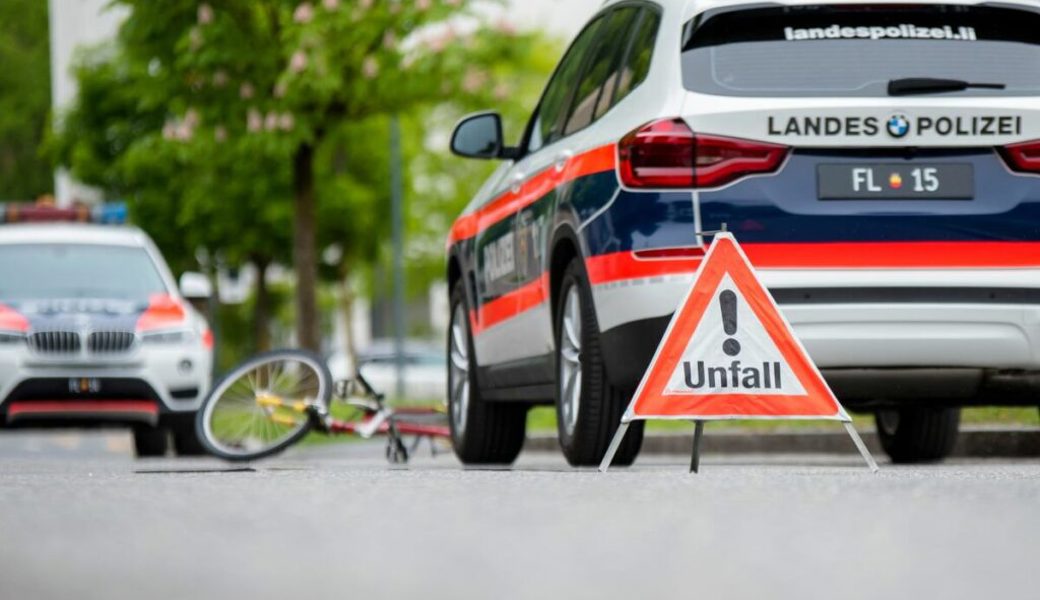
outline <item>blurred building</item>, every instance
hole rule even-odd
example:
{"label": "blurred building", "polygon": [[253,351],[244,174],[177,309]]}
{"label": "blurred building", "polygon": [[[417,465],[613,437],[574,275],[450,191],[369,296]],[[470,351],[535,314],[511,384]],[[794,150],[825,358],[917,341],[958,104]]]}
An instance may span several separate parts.
{"label": "blurred building", "polygon": [[[110,39],[114,36],[126,13],[122,7],[116,6],[109,0],[49,0],[50,49],[52,105],[60,119],[61,109],[70,105],[77,93],[75,80],[71,72],[79,48],[98,44]],[[77,182],[62,168],[55,173],[55,198],[58,206],[70,206],[75,200],[94,205],[104,200],[100,191]]]}

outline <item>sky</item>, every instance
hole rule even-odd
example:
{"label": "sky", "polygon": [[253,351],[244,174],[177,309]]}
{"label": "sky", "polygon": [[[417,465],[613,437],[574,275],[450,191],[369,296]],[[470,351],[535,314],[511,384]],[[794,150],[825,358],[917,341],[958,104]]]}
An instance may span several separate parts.
{"label": "sky", "polygon": [[569,42],[589,19],[603,4],[603,0],[509,0],[506,15],[519,26],[523,28],[543,27],[551,34],[563,37]]}

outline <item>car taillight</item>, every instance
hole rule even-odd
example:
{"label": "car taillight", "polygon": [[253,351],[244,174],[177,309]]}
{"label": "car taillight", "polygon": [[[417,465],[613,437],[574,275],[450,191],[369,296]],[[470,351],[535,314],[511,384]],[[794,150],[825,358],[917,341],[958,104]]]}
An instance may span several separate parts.
{"label": "car taillight", "polygon": [[693,132],[683,121],[677,119],[652,122],[631,132],[621,139],[618,144],[620,179],[625,186],[637,188],[673,188],[694,186],[695,145]]}
{"label": "car taillight", "polygon": [[1040,173],[1040,140],[1026,142],[1008,145],[1000,149],[1005,161],[1012,170],[1020,172]]}
{"label": "car taillight", "polygon": [[621,182],[628,188],[701,188],[716,187],[729,183],[747,175],[773,172],[781,166],[789,150],[786,146],[726,137],[694,133],[682,119],[666,119],[649,123],[628,134],[618,142],[619,161],[618,168]]}

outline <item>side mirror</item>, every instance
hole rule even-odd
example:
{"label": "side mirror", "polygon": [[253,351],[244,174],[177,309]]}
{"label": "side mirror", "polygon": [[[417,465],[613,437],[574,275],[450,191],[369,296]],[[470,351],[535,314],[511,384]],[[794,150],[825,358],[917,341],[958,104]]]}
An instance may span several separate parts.
{"label": "side mirror", "polygon": [[207,276],[197,272],[186,272],[181,275],[179,285],[181,295],[188,300],[205,300],[210,298],[213,294],[212,284]]}
{"label": "side mirror", "polygon": [[451,141],[451,151],[461,157],[484,159],[513,158],[516,153],[516,149],[504,146],[500,114],[493,112],[484,112],[471,115],[464,118],[455,126]]}

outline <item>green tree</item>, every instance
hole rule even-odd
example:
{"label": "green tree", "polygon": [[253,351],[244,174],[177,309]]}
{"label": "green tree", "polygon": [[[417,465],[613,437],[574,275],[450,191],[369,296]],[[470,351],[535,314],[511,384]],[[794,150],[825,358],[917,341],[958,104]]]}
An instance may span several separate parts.
{"label": "green tree", "polygon": [[[201,247],[227,265],[284,263],[291,253],[294,215],[299,219],[301,151],[310,164],[308,184],[315,213],[311,267],[317,270],[317,248],[327,248],[323,278],[340,283],[347,304],[354,291],[346,286],[389,253],[388,113],[401,115],[408,210],[408,268],[413,290],[443,276],[443,243],[451,222],[495,164],[449,157],[446,141],[453,123],[466,112],[493,107],[503,112],[509,134],[517,137],[559,53],[559,45],[538,35],[515,33],[508,25],[453,21],[439,29],[430,25],[463,9],[449,0],[427,3],[425,18],[388,25],[423,7],[378,10],[370,3],[323,2],[317,7],[280,2],[224,3],[218,8],[186,1],[169,0],[159,3],[126,1],[133,9],[115,44],[83,55],[75,72],[82,93],[51,142],[51,150],[78,178],[128,200],[133,220],[151,233],[177,270],[194,268],[195,250]],[[355,58],[334,56],[321,42],[347,19],[352,41],[329,44],[337,48],[367,40],[379,48]],[[258,348],[266,337],[266,290],[257,287],[254,320]],[[296,49],[304,48],[302,64]]]}
{"label": "green tree", "polygon": [[71,167],[76,178],[104,189],[111,196],[127,200],[133,221],[150,233],[176,271],[197,269],[196,249],[220,259],[222,266],[238,267],[249,261],[258,268],[253,319],[255,348],[264,350],[269,346],[268,323],[273,308],[263,274],[273,262],[285,262],[289,255],[291,210],[284,200],[290,196],[289,168],[283,160],[266,152],[262,140],[247,138],[231,141],[218,129],[200,129],[189,119],[172,120],[161,90],[166,89],[153,66],[131,60],[117,43],[84,53],[74,71],[80,91],[75,106],[60,118],[62,128],[49,140],[48,148],[57,162]]}
{"label": "green tree", "polygon": [[297,330],[301,346],[317,350],[319,340],[316,292],[318,272],[316,158],[323,144],[343,123],[358,123],[380,114],[405,112],[418,104],[441,101],[467,95],[464,78],[473,64],[522,59],[512,38],[490,28],[478,27],[459,33],[463,18],[474,18],[467,0],[357,1],[323,0],[319,3],[278,0],[226,0],[215,6],[187,1],[119,0],[132,9],[120,35],[131,58],[165,74],[167,96],[183,122],[218,127],[234,136],[251,134],[268,138],[266,151],[283,156],[291,166],[293,206],[293,254],[296,277]]}
{"label": "green tree", "polygon": [[0,199],[27,200],[52,190],[53,181],[49,162],[38,154],[50,108],[50,80],[47,2],[36,0],[4,0],[0,5],[0,105]]}

